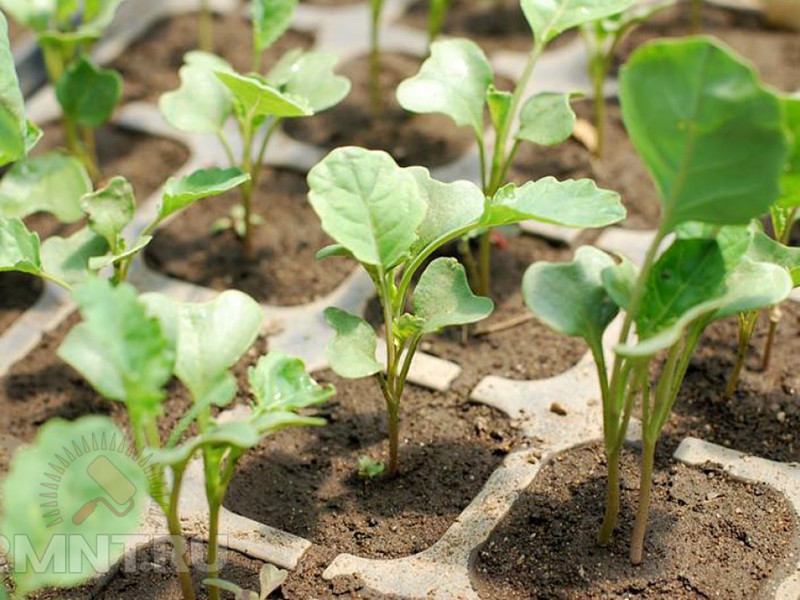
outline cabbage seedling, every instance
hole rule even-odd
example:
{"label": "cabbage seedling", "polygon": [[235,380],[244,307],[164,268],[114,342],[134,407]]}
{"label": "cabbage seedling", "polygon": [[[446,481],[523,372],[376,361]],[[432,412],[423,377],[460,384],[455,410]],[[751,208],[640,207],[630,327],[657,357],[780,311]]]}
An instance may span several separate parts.
{"label": "cabbage seedling", "polygon": [[62,110],[62,121],[68,149],[72,155],[80,159],[95,182],[102,178],[97,160],[93,130],[108,121],[121,96],[122,82],[120,75],[115,71],[98,67],[87,54],[92,45],[111,22],[121,0],[89,0],[66,2],[59,0],[45,0],[41,2],[26,0],[0,0],[0,7],[19,23],[34,31],[44,55],[46,70]]}
{"label": "cabbage seedling", "polygon": [[[621,72],[620,93],[624,120],[636,148],[649,168],[661,196],[662,220],[640,270],[625,260],[618,264],[607,254],[592,248],[580,248],[572,264],[535,264],[524,274],[523,289],[526,304],[541,321],[563,334],[585,338],[594,356],[602,398],[605,450],[608,460],[608,498],[599,543],[609,544],[619,512],[619,457],[637,398],[641,406],[643,447],[639,501],[630,554],[633,565],[642,562],[656,443],[681,387],[692,354],[706,326],[716,319],[762,308],[785,299],[793,284],[785,267],[762,260],[747,227],[751,219],[766,213],[779,194],[778,182],[787,152],[780,101],[758,82],[755,72],[736,58],[729,50],[704,38],[650,44],[637,51]],[[619,311],[625,311],[611,369],[607,367],[601,338]],[[670,234],[677,234],[674,242],[659,256],[659,248]],[[649,379],[654,365],[659,365],[656,381]]]}
{"label": "cabbage seedling", "polygon": [[438,258],[427,264],[431,256],[445,244],[486,228],[511,224],[526,219],[577,226],[600,226],[624,219],[625,212],[616,193],[602,190],[589,180],[560,182],[550,177],[518,187],[510,183],[488,199],[478,187],[468,182],[442,183],[431,178],[427,169],[420,167],[400,168],[387,153],[351,147],[334,150],[308,174],[309,199],[325,230],[337,243],[319,252],[318,258],[341,256],[357,260],[372,279],[382,308],[385,340],[386,368],[376,357],[378,338],[372,326],[359,317],[336,308],[328,308],[324,315],[337,334],[326,350],[333,371],[346,378],[376,377],[386,403],[390,451],[388,475],[398,472],[399,424],[402,395],[415,353],[423,336],[450,326],[474,323],[488,316],[494,308],[490,299],[472,294],[463,266],[453,258]]}
{"label": "cabbage seedling", "polygon": [[[572,135],[575,119],[567,94],[544,92],[525,98],[536,64],[549,43],[566,30],[616,14],[632,5],[636,0],[608,0],[598,1],[578,0],[522,0],[521,5],[534,37],[533,46],[523,72],[513,92],[494,89],[492,68],[483,51],[474,43],[463,38],[436,42],[431,47],[431,56],[423,64],[418,74],[400,84],[397,91],[398,102],[407,110],[418,113],[440,113],[448,116],[459,126],[471,128],[478,145],[480,158],[480,179],[485,196],[492,199],[506,182],[508,172],[521,143],[528,142],[548,146],[560,144]],[[478,260],[468,259],[466,263],[478,265],[469,276],[481,294],[490,294],[490,258],[491,246],[490,229],[481,232]],[[484,129],[484,114],[490,114],[492,131]],[[493,136],[494,147],[491,157],[487,153]]]}
{"label": "cabbage seedling", "polygon": [[[231,166],[237,166],[250,175],[250,181],[241,187],[241,214],[232,216],[231,222],[243,243],[245,258],[254,259],[251,230],[256,219],[251,206],[252,192],[257,186],[269,141],[284,119],[309,116],[338,104],[349,93],[350,84],[347,79],[335,74],[333,70],[337,60],[334,54],[319,52],[307,52],[298,49],[287,52],[264,77],[256,72],[244,75],[235,72],[231,65],[215,55],[202,52],[190,52],[184,57],[185,65],[180,69],[181,87],[162,96],[158,104],[166,120],[176,128],[191,133],[215,135],[224,149]],[[290,26],[292,2],[279,3],[284,9],[276,22],[268,19],[274,13],[264,10],[264,2],[253,2],[255,51],[254,62],[260,63],[261,52],[275,41]],[[235,117],[242,143],[240,155],[236,155],[225,130],[225,124],[231,116]]]}
{"label": "cabbage seedling", "polygon": [[597,138],[596,146],[592,150],[595,156],[602,157],[604,149],[607,120],[607,111],[605,95],[605,84],[612,66],[619,44],[632,29],[645,22],[657,12],[675,3],[676,0],[650,0],[632,5],[622,12],[580,25],[581,34],[586,46],[589,60],[588,70],[592,85],[594,105],[594,121]]}
{"label": "cabbage seedling", "polygon": [[[211,580],[219,580],[218,557],[219,513],[239,459],[268,435],[287,427],[323,425],[326,421],[297,412],[326,400],[334,393],[331,387],[320,387],[306,372],[302,361],[273,350],[249,369],[250,406],[245,411],[234,411],[229,419],[215,419],[213,410],[230,405],[237,393],[237,382],[230,370],[250,348],[258,333],[263,315],[258,302],[238,291],[226,291],[208,304],[182,304],[155,293],[137,297],[134,289],[125,284],[115,287],[101,280],[93,280],[75,291],[84,321],[70,331],[57,354],[81,373],[104,398],[125,403],[137,447],[156,465],[156,475],[151,478],[151,495],[166,515],[173,542],[184,598],[191,600],[196,596],[188,570],[189,559],[180,520],[179,501],[187,465],[198,454],[202,457],[205,489],[209,510],[208,575]],[[165,442],[158,433],[158,422],[164,415],[165,386],[174,375],[190,393],[192,405],[173,428]],[[219,586],[210,586],[209,598],[219,600]]]}
{"label": "cabbage seedling", "polygon": [[162,223],[198,200],[223,193],[248,181],[250,176],[237,169],[201,169],[183,178],[172,178],[165,184],[162,202],[153,220],[140,232],[131,232],[136,203],[132,187],[123,177],[112,178],[104,188],[83,196],[79,204],[88,219],[88,225],[67,238],[53,236],[41,243],[38,234],[31,232],[18,217],[0,218],[0,271],[16,271],[25,272],[51,281],[67,289],[110,267],[112,271],[111,280],[116,284],[126,281],[134,258],[151,242],[153,231]]}

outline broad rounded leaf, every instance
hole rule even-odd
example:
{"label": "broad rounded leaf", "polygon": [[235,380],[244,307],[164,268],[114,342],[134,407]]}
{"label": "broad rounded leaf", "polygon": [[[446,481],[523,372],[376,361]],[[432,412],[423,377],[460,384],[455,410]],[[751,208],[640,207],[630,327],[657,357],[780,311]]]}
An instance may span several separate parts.
{"label": "broad rounded leaf", "polygon": [[521,0],[522,9],[536,39],[544,43],[549,42],[563,32],[583,24],[593,22],[620,12],[635,4],[638,0]]}
{"label": "broad rounded leaf", "polygon": [[102,237],[91,231],[87,226],[66,238],[55,236],[48,237],[42,244],[41,251],[42,264],[45,272],[72,286],[85,282],[98,271],[90,266],[91,259],[105,255],[109,249],[107,241]]}
{"label": "broad rounded leaf", "polygon": [[248,372],[248,379],[251,391],[256,401],[255,411],[271,411],[275,410],[292,411],[323,402],[336,393],[332,386],[320,386],[306,371],[306,367],[302,360],[279,351],[274,350],[260,358],[255,367],[251,367]]}
{"label": "broad rounded leaf", "polygon": [[762,232],[757,232],[754,236],[750,247],[747,253],[748,257],[754,261],[766,262],[782,267],[788,271],[791,278],[793,286],[796,287],[800,285],[800,248],[786,246],[774,240]]}
{"label": "broad rounded leaf", "polygon": [[92,62],[87,56],[83,55],[72,65],[58,81],[56,87],[56,95],[64,113],[80,125],[88,127],[98,127],[109,120],[121,96],[122,90],[122,79],[119,73],[111,69],[102,69]]}
{"label": "broad rounded leaf", "polygon": [[266,79],[281,91],[289,94],[293,97],[304,98],[314,113],[323,111],[341,102],[351,90],[351,83],[347,78],[336,74],[334,68],[339,60],[336,54],[324,52],[305,51],[300,48],[285,53],[270,71]]}
{"label": "broad rounded leaf", "polygon": [[251,0],[251,15],[253,26],[253,38],[256,49],[261,53],[281,37],[286,30],[290,27],[294,10],[299,0]]}
{"label": "broad rounded leaf", "polygon": [[715,319],[722,318],[744,312],[760,310],[784,301],[789,295],[793,286],[792,280],[787,270],[781,265],[755,261],[745,257],[733,271],[729,273],[726,279],[726,291],[721,300],[721,304],[714,314]]}
{"label": "broad rounded leaf", "polygon": [[205,433],[193,437],[176,446],[149,450],[149,456],[154,462],[164,465],[173,465],[185,463],[203,446],[228,446],[243,449],[249,449],[255,447],[261,440],[261,436],[257,428],[247,419],[228,422],[212,424]]}
{"label": "broad rounded leaf", "polygon": [[684,40],[655,42],[638,50],[623,69],[620,80],[620,94],[625,124],[639,153],[648,167],[660,192],[663,209],[663,227],[670,229],[684,221],[698,221],[719,224],[747,224],[752,218],[765,214],[778,197],[780,178],[787,152],[780,104],[777,98],[758,83],[754,69],[740,61],[728,50],[704,37]]}
{"label": "broad rounded leaf", "polygon": [[27,150],[26,141],[28,125],[25,114],[24,100],[20,90],[14,62],[9,43],[6,18],[0,12],[0,166],[16,161],[25,156]]}
{"label": "broad rounded leaf", "polygon": [[515,223],[525,220],[535,220],[570,227],[601,227],[615,223],[625,218],[626,212],[621,203],[619,195],[615,192],[598,188],[595,182],[587,179],[559,181],[552,177],[547,177],[534,182],[529,182],[518,189],[513,183],[501,188],[491,201],[484,216],[484,224],[488,227]]}
{"label": "broad rounded leaf", "polygon": [[164,388],[170,379],[175,358],[174,346],[166,336],[158,320],[148,315],[144,304],[140,302],[134,287],[124,284],[114,287],[107,281],[95,279],[75,289],[74,295],[84,321],[72,328],[58,350],[58,355],[82,374],[97,391],[106,398],[124,402],[130,411],[142,414],[158,415],[161,411],[160,404],[165,395]]}
{"label": "broad rounded leaf", "polygon": [[784,208],[795,208],[800,207],[800,97],[783,98],[784,111],[786,127],[789,135],[790,149],[789,155],[782,178],[780,206]]}
{"label": "broad rounded leaf", "polygon": [[76,158],[57,152],[53,152],[38,157],[26,159],[16,163],[0,181],[0,216],[21,218],[40,211],[53,213],[61,222],[69,223],[77,221],[84,216],[81,204],[81,198],[92,191],[91,180],[81,162]]}
{"label": "broad rounded leaf", "polygon": [[212,54],[198,51],[193,51],[184,56],[185,64],[179,71],[181,86],[176,90],[163,94],[159,100],[159,108],[164,117],[171,125],[180,130],[193,133],[219,133],[233,111],[232,93],[219,80],[216,73],[222,71],[233,71],[232,67],[222,59]]}
{"label": "broad rounded leaf", "polygon": [[568,139],[572,134],[576,120],[576,116],[571,106],[569,94],[549,92],[543,92],[533,96],[526,101],[520,113],[520,127],[515,136],[519,140],[523,140],[544,146],[558,145]]}
{"label": "broad rounded leaf", "polygon": [[538,262],[529,267],[523,278],[522,291],[526,305],[538,319],[556,331],[569,336],[581,337],[595,350],[602,348],[602,335],[620,310],[606,290],[603,281],[603,272],[615,267],[615,262],[609,255],[597,249],[585,246],[578,249],[574,261],[567,263],[552,263]]}
{"label": "broad rounded leaf", "polygon": [[439,258],[430,263],[421,276],[413,295],[413,304],[415,316],[422,320],[422,333],[432,333],[449,326],[475,323],[489,316],[495,308],[491,299],[473,294],[469,286],[464,268],[455,258]]}
{"label": "broad rounded leaf", "polygon": [[373,328],[361,318],[334,307],[330,307],[324,310],[325,319],[336,332],[336,336],[326,347],[326,352],[331,368],[340,376],[352,379],[367,377],[383,370],[383,365],[376,360],[377,336]]}
{"label": "broad rounded leaf", "polygon": [[198,170],[189,175],[180,178],[172,177],[165,184],[163,194],[163,202],[159,209],[159,219],[164,219],[195,202],[201,199],[222,194],[250,180],[250,176],[237,168],[231,168],[225,169],[213,167]]}
{"label": "broad rounded leaf", "polygon": [[458,126],[470,126],[477,136],[483,138],[483,116],[487,92],[493,80],[492,68],[483,52],[474,42],[464,39],[454,39],[436,42],[431,45],[431,56],[423,64],[418,74],[402,82],[397,89],[397,99],[401,106],[407,110],[418,113],[440,113],[451,117]]}
{"label": "broad rounded leaf", "polygon": [[81,201],[82,208],[88,216],[90,229],[106,239],[112,251],[116,252],[125,248],[119,248],[121,233],[133,217],[136,205],[133,189],[129,182],[123,177],[113,177],[104,188],[84,196]]}
{"label": "broad rounded leaf", "polygon": [[40,252],[40,241],[37,234],[29,231],[23,222],[15,217],[11,219],[0,219],[0,271],[21,271],[36,275],[41,273],[42,267]]}
{"label": "broad rounded leaf", "polygon": [[313,114],[313,110],[306,99],[282,92],[274,87],[254,76],[224,71],[216,72],[217,77],[231,92],[244,117],[250,120],[260,117],[276,117],[281,118],[307,116]]}
{"label": "broad rounded leaf", "polygon": [[[60,419],[51,420],[41,427],[33,444],[20,449],[13,458],[3,485],[0,532],[10,543],[9,557],[14,564],[12,571],[18,597],[26,597],[30,592],[47,587],[69,587],[82,583],[95,573],[95,567],[105,572],[114,565],[124,550],[124,545],[111,541],[113,537],[137,533],[147,505],[150,468],[136,453],[120,428],[107,417],[87,416],[71,422]],[[44,559],[38,567],[32,562],[34,555]]]}
{"label": "broad rounded leaf", "polygon": [[427,208],[414,176],[409,172],[399,167],[387,153],[352,147],[335,149],[309,172],[308,181],[310,190],[309,201],[321,220],[324,231],[353,254],[358,261],[388,270],[405,256],[417,238],[416,230],[425,217]]}

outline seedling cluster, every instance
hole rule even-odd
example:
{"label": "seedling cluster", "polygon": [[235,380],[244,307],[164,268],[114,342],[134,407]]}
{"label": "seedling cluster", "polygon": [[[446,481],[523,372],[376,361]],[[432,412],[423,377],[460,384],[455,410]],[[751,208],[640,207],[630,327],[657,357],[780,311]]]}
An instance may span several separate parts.
{"label": "seedling cluster", "polygon": [[[0,531],[6,540],[22,534],[42,553],[56,534],[104,535],[136,533],[148,501],[166,518],[184,599],[198,596],[181,511],[181,494],[192,464],[201,469],[207,509],[207,597],[266,598],[288,575],[269,564],[260,573],[261,591],[254,592],[222,578],[219,571],[220,516],[228,488],[244,455],[281,429],[325,426],[315,411],[335,394],[334,386],[317,384],[301,360],[274,349],[261,357],[251,348],[262,332],[263,307],[241,291],[227,290],[208,302],[184,302],[136,288],[135,263],[160,227],[194,205],[239,188],[242,202],[219,226],[236,230],[248,261],[256,258],[252,230],[261,222],[252,205],[270,145],[285,119],[305,118],[338,105],[350,91],[350,81],[335,73],[336,55],[294,48],[263,71],[263,54],[289,29],[298,0],[254,0],[251,4],[252,67],[239,74],[223,57],[213,54],[213,21],[207,1],[199,0],[199,47],[185,55],[178,88],[161,96],[159,110],[171,127],[218,142],[228,162],[167,180],[156,210],[142,211],[126,178],[101,172],[93,132],[109,120],[121,96],[121,76],[92,62],[91,52],[123,0],[0,0],[0,9],[36,34],[60,108],[67,151],[30,156],[43,132],[27,119],[2,12],[0,16],[0,229],[0,271],[24,272],[63,287],[77,306],[82,320],[68,332],[57,352],[103,399],[124,406],[124,420],[95,415],[46,422],[33,442],[15,454],[3,485]],[[770,311],[766,368],[782,303],[800,282],[800,250],[789,246],[800,203],[800,101],[763,86],[756,71],[723,45],[705,36],[650,43],[637,50],[619,72],[619,98],[625,127],[662,201],[659,223],[642,265],[591,246],[580,247],[569,262],[534,262],[519,283],[525,303],[537,319],[559,333],[584,339],[595,362],[607,471],[607,500],[598,543],[609,545],[620,513],[620,458],[633,420],[641,423],[641,482],[630,550],[631,564],[643,562],[656,448],[706,327],[719,319],[739,319],[738,360],[724,395],[732,396],[761,312]],[[606,84],[620,42],[627,32],[673,1],[641,3],[630,0],[520,0],[532,36],[528,61],[512,89],[499,89],[487,54],[470,39],[438,39],[451,2],[430,1],[429,54],[395,94],[409,112],[444,114],[473,133],[480,161],[472,181],[439,181],[423,166],[401,167],[385,152],[356,147],[337,147],[308,171],[308,199],[332,245],[319,249],[318,259],[352,261],[371,279],[380,311],[373,321],[332,306],[323,311],[333,337],[326,347],[329,367],[343,379],[373,378],[387,410],[388,460],[361,455],[352,473],[366,481],[384,477],[391,486],[403,473],[401,424],[404,393],[423,339],[448,327],[472,325],[492,315],[491,230],[530,221],[573,228],[602,228],[626,219],[625,198],[589,179],[509,181],[520,145],[556,146],[571,138],[576,124],[572,93],[532,91],[541,57],[559,35],[577,29],[585,39],[594,101],[597,161],[613,150],[604,146]],[[94,448],[115,449],[118,469],[134,490],[123,500],[136,507],[120,517],[83,505],[71,519],[47,522],[29,508],[40,503],[40,483],[28,474],[53,469],[53,456],[81,456]],[[26,554],[13,545],[9,548],[10,580],[0,586],[0,598],[25,598],[41,589],[78,586],[93,574],[92,564],[78,560],[81,569],[33,569]],[[46,211],[75,231],[42,240],[28,217]],[[95,487],[63,475],[59,493],[68,505],[92,494]],[[373,70],[377,69],[383,0],[371,0]],[[102,555],[110,563],[121,557],[121,546]]]}

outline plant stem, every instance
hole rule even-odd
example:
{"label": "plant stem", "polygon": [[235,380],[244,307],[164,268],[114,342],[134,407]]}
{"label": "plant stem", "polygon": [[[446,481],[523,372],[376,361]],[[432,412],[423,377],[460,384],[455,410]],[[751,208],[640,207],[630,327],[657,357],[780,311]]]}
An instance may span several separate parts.
{"label": "plant stem", "polygon": [[376,119],[382,114],[382,100],[380,86],[380,51],[379,40],[382,9],[384,0],[371,0],[371,17],[369,71],[369,92],[371,112],[374,119]]}
{"label": "plant stem", "polygon": [[[241,201],[244,212],[244,234],[242,237],[243,251],[245,260],[251,263],[254,259],[254,251],[252,237],[252,226],[251,222],[252,206],[252,197],[253,183],[251,174],[251,180],[243,183],[241,187]],[[248,173],[252,173],[254,166],[252,162],[252,140],[253,136],[252,125],[248,122],[242,129],[244,146],[243,151],[242,170]]]}
{"label": "plant stem", "polygon": [[725,398],[731,399],[735,393],[740,374],[744,364],[748,349],[760,311],[752,311],[739,315],[739,324],[737,356],[736,361],[725,390]]}
{"label": "plant stem", "polygon": [[607,455],[607,500],[604,518],[598,537],[598,544],[601,546],[606,546],[610,543],[616,524],[619,511],[620,499],[619,462],[621,448],[617,448],[613,453]]}
{"label": "plant stem", "polygon": [[207,52],[213,52],[214,48],[213,37],[213,16],[209,4],[209,0],[200,0],[200,11],[198,25],[198,41],[200,49]]}
{"label": "plant stem", "polygon": [[779,305],[775,305],[770,309],[769,318],[770,322],[769,327],[768,334],[765,346],[763,359],[761,368],[764,372],[769,368],[774,341],[776,334],[777,326],[783,316]]}
{"label": "plant stem", "polygon": [[195,600],[195,593],[191,577],[191,559],[179,516],[179,502],[185,468],[185,464],[173,466],[173,482],[167,514],[168,528],[173,546],[173,554],[184,600]]}
{"label": "plant stem", "polygon": [[399,398],[395,398],[390,401],[387,399],[388,432],[389,436],[390,456],[388,471],[388,475],[392,477],[396,476],[399,470],[399,419],[400,405]]}
{"label": "plant stem", "polygon": [[[219,544],[219,527],[220,503],[218,499],[209,497],[209,537],[207,558],[208,568],[208,577],[212,579],[219,579],[219,574],[218,554]],[[210,585],[208,593],[210,600],[220,600],[220,595],[219,588]]]}
{"label": "plant stem", "polygon": [[592,59],[592,73],[594,101],[594,117],[597,140],[596,145],[592,152],[595,157],[602,158],[604,153],[607,119],[607,107],[604,92],[604,86],[608,71],[608,62],[602,51],[598,51]]}
{"label": "plant stem", "polygon": [[480,295],[488,296],[491,292],[491,228],[480,235],[479,242],[479,261],[480,285],[477,290]]}
{"label": "plant stem", "polygon": [[690,8],[691,14],[690,13],[691,32],[694,34],[699,34],[702,30],[703,8],[703,0],[691,0],[690,4],[691,4]]}
{"label": "plant stem", "polygon": [[[649,440],[646,435],[643,440],[643,450],[640,477],[640,484],[639,501],[630,551],[630,560],[633,565],[641,564],[643,557],[644,543],[648,524],[652,483],[652,478],[656,440]],[[647,425],[643,421],[643,428]]]}
{"label": "plant stem", "polygon": [[448,8],[450,0],[431,0],[430,4],[428,24],[429,46],[429,52],[430,50],[430,46],[440,34]]}

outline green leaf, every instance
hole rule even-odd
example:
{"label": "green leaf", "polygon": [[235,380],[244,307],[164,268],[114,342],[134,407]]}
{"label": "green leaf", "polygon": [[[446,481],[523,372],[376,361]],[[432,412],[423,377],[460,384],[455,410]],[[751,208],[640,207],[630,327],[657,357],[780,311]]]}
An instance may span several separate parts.
{"label": "green leaf", "polygon": [[325,247],[318,251],[314,258],[317,260],[321,260],[333,257],[340,257],[353,259],[355,258],[351,252],[339,244],[333,244]]}
{"label": "green leaf", "polygon": [[754,69],[742,63],[728,50],[704,37],[685,40],[655,42],[638,50],[623,69],[620,80],[620,94],[625,124],[638,151],[648,167],[660,192],[663,206],[662,228],[668,230],[685,221],[700,221],[717,224],[746,224],[753,218],[764,214],[778,197],[780,176],[788,149],[783,129],[781,106],[777,98],[758,83]]}
{"label": "green leaf", "polygon": [[41,252],[42,264],[45,272],[72,286],[88,281],[99,269],[93,269],[90,265],[90,259],[102,256],[108,252],[109,248],[105,239],[92,231],[88,227],[84,227],[69,237],[51,236],[42,243]]}
{"label": "green leaf", "polygon": [[762,232],[757,232],[754,236],[750,247],[747,253],[748,257],[754,261],[770,263],[782,267],[787,270],[792,280],[793,287],[800,286],[800,248],[792,247],[788,247],[774,240]]}
{"label": "green leaf", "polygon": [[122,78],[119,73],[111,69],[102,69],[93,63],[87,56],[83,55],[74,63],[70,67],[56,84],[56,94],[59,102],[65,114],[80,125],[87,127],[98,127],[109,120],[122,94]]}
{"label": "green leaf", "polygon": [[321,220],[323,230],[355,256],[358,261],[388,270],[401,261],[417,238],[416,230],[425,217],[426,205],[413,174],[399,167],[388,153],[352,147],[335,149],[312,169],[308,176],[310,203]]}
{"label": "green leaf", "polygon": [[129,246],[126,244],[124,248],[116,252],[108,252],[104,254],[90,257],[88,262],[88,266],[91,271],[98,272],[105,268],[137,254],[143,250],[153,239],[149,234],[138,238],[135,243]]}
{"label": "green leaf", "polygon": [[285,581],[290,573],[286,570],[282,569],[268,563],[261,568],[259,575],[260,586],[261,590],[257,600],[265,600],[269,595],[280,587]]}
{"label": "green leaf", "polygon": [[421,333],[432,333],[449,326],[475,323],[489,316],[495,308],[491,299],[473,294],[469,286],[464,268],[455,258],[438,258],[427,267],[421,276],[413,294],[414,315],[423,320]]}
{"label": "green leaf", "polygon": [[277,410],[292,411],[321,403],[330,398],[336,392],[332,386],[320,386],[306,371],[306,367],[302,360],[285,354],[279,351],[274,350],[260,358],[255,367],[251,367],[248,372],[248,379],[251,391],[256,401],[256,411],[262,412]]}
{"label": "green leaf", "polygon": [[491,119],[495,131],[501,131],[507,124],[509,114],[513,100],[513,94],[509,92],[496,89],[494,85],[490,85],[487,91],[486,101],[488,105]]}
{"label": "green leaf", "polygon": [[195,403],[203,405],[213,404],[221,406],[231,402],[237,388],[236,380],[229,370],[241,359],[257,338],[263,317],[260,305],[248,295],[238,291],[225,291],[212,301],[204,303],[179,303],[159,294],[146,294],[142,299],[152,313],[158,317],[169,337],[175,341],[177,352],[174,373],[190,392]]}
{"label": "green leaf", "polygon": [[0,271],[19,271],[39,275],[43,269],[40,255],[40,241],[37,234],[29,231],[23,222],[15,217],[11,219],[0,219]]}
{"label": "green leaf", "polygon": [[537,318],[554,330],[566,335],[583,338],[595,352],[602,352],[602,338],[606,329],[618,313],[619,309],[606,290],[603,281],[605,272],[615,267],[615,262],[609,255],[595,248],[585,246],[578,249],[572,262],[559,264],[555,263],[538,262],[529,267],[523,278],[522,290],[525,303]]}
{"label": "green leaf", "polygon": [[224,71],[220,71],[215,74],[221,82],[228,88],[233,95],[243,118],[248,122],[260,117],[275,117],[279,118],[308,116],[314,114],[310,104],[303,98],[284,93],[254,76],[246,75]]}
{"label": "green leaf", "polygon": [[172,177],[165,183],[163,194],[163,202],[159,209],[159,220],[162,220],[179,211],[199,200],[211,196],[216,196],[235,188],[250,180],[250,176],[237,168],[231,168],[225,169],[213,167],[196,171],[189,175],[180,178]]}
{"label": "green leaf", "polygon": [[533,32],[535,39],[543,43],[547,43],[565,31],[586,23],[593,22],[620,12],[635,4],[637,0],[521,0],[522,10]]}
{"label": "green leaf", "polygon": [[588,179],[559,181],[552,177],[547,177],[534,182],[529,182],[518,188],[512,183],[500,189],[490,202],[484,217],[484,226],[491,227],[515,223],[528,219],[570,227],[602,227],[625,219],[626,212],[620,201],[619,195],[615,192],[598,188],[594,182]]}
{"label": "green leaf", "polygon": [[232,67],[224,60],[212,54],[193,50],[184,57],[185,64],[179,71],[181,85],[177,90],[163,94],[159,101],[159,107],[164,117],[171,125],[180,130],[192,133],[219,133],[233,111],[233,99],[231,93],[215,74],[224,71],[234,72]]}
{"label": "green leaf", "polygon": [[117,176],[111,179],[105,187],[84,196],[81,202],[84,211],[88,216],[90,229],[105,239],[113,253],[124,251],[124,240],[121,236],[123,230],[132,220],[136,205],[133,188],[125,178]]}
{"label": "green leaf", "polygon": [[340,376],[351,379],[363,378],[374,374],[383,371],[383,365],[375,359],[375,355],[377,347],[377,336],[373,328],[361,318],[334,307],[330,307],[324,310],[325,319],[336,332],[336,336],[326,347],[326,353],[332,369]]}
{"label": "green leaf", "polygon": [[251,4],[251,17],[253,25],[253,38],[255,47],[258,52],[263,52],[282,36],[291,24],[294,10],[299,0],[253,0]]}
{"label": "green leaf", "polygon": [[418,192],[427,205],[425,216],[416,231],[418,238],[413,247],[412,252],[420,251],[433,242],[466,227],[470,224],[479,222],[485,209],[485,196],[477,186],[468,181],[458,181],[451,183],[442,183],[432,178],[428,170],[422,167],[411,167],[404,169],[415,177],[418,187]]}
{"label": "green leaf", "polygon": [[641,309],[635,316],[638,338],[645,339],[651,337],[675,323],[691,309],[713,298],[721,296],[725,288],[726,265],[718,244],[714,239],[677,239],[655,263],[646,283]]}
{"label": "green leaf", "polygon": [[350,93],[351,83],[347,78],[336,74],[334,68],[339,60],[336,54],[324,52],[309,52],[298,48],[285,53],[267,75],[267,80],[282,92],[289,94],[294,98],[303,98],[314,113],[321,112],[341,102]]}
{"label": "green leaf", "polygon": [[[88,416],[71,422],[59,419],[50,420],[41,427],[33,444],[22,448],[15,454],[3,486],[0,532],[10,543],[9,557],[13,563],[12,574],[16,584],[16,594],[21,598],[46,587],[64,588],[79,585],[95,573],[92,563],[103,569],[110,569],[122,554],[125,545],[109,542],[111,537],[136,533],[147,506],[148,468],[139,464],[135,453],[121,430],[108,417]],[[41,559],[41,565],[35,566],[34,554]],[[77,523],[72,519],[78,515],[85,517]],[[119,515],[112,513],[111,505]]]}
{"label": "green leaf", "polygon": [[80,201],[83,196],[93,190],[91,180],[81,162],[75,158],[58,152],[54,152],[20,161],[13,165],[0,182],[0,215],[6,218],[14,217],[23,218],[36,212],[43,211],[52,213],[62,222],[69,223],[77,221],[84,216]]}
{"label": "green leaf", "polygon": [[789,136],[790,150],[787,162],[782,176],[780,205],[785,208],[800,208],[800,98],[782,98],[786,126]]}
{"label": "green leaf", "polygon": [[200,448],[204,446],[211,447],[220,446],[247,449],[255,447],[261,440],[261,436],[257,428],[248,420],[239,420],[228,422],[211,424],[205,433],[195,436],[176,446],[150,450],[151,459],[161,465],[174,465],[187,462],[195,453]]}
{"label": "green leaf", "polygon": [[358,457],[358,476],[364,479],[373,479],[383,473],[386,468],[386,464],[382,461],[375,460],[368,456],[364,455]]}
{"label": "green leaf", "polygon": [[175,359],[175,350],[158,320],[148,315],[144,303],[140,302],[133,287],[124,283],[114,288],[108,281],[94,279],[74,290],[74,298],[79,306],[83,321],[71,330],[58,350],[58,355],[82,374],[97,391],[106,398],[124,402],[131,413],[158,416],[161,412],[161,402],[165,395],[164,388],[170,379]]}
{"label": "green leaf", "polygon": [[516,140],[523,140],[544,146],[553,146],[562,143],[572,135],[576,121],[576,116],[570,104],[570,95],[566,94],[550,92],[542,92],[531,97],[524,105],[520,113],[520,127],[515,136]]}
{"label": "green leaf", "polygon": [[474,42],[464,39],[454,39],[436,42],[431,45],[431,55],[423,64],[418,74],[402,82],[397,89],[397,99],[401,106],[409,111],[419,113],[440,113],[451,117],[458,126],[468,126],[472,128],[476,136],[483,139],[483,114],[488,90],[493,80],[493,72],[488,60],[482,50]]}
{"label": "green leaf", "polygon": [[747,225],[721,226],[697,222],[686,222],[677,227],[675,231],[678,238],[685,239],[711,239],[716,240],[727,269],[734,269],[751,246],[756,232],[752,223]]}
{"label": "green leaf", "polygon": [[720,300],[720,305],[714,313],[714,318],[718,319],[745,312],[760,310],[784,301],[789,295],[793,286],[792,280],[786,268],[781,265],[755,261],[746,256],[733,271],[729,272],[726,278],[726,291]]}
{"label": "green leaf", "polygon": [[0,167],[25,157],[27,151],[26,144],[28,125],[25,113],[24,99],[20,90],[14,62],[9,43],[7,23],[5,17],[0,12]]}
{"label": "green leaf", "polygon": [[639,273],[638,267],[628,259],[622,256],[618,256],[620,263],[602,270],[602,282],[607,294],[617,306],[628,311]]}

